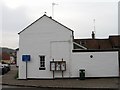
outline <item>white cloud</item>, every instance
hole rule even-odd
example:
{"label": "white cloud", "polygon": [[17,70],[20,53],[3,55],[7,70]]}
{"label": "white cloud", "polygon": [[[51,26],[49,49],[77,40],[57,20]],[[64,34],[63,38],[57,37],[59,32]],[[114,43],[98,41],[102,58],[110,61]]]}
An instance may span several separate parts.
{"label": "white cloud", "polygon": [[0,46],[2,46],[2,2],[0,0]]}
{"label": "white cloud", "polygon": [[[56,20],[61,23],[74,30],[75,32],[75,36],[76,38],[81,37],[90,37],[91,32],[93,28],[93,20],[95,17],[96,21],[96,25],[97,37],[108,37],[109,34],[116,34],[117,32],[117,9],[117,5],[116,1],[118,0],[89,0],[89,3],[88,0],[46,0],[4,0],[3,7],[4,5],[3,14],[2,12],[3,18],[2,16],[3,22],[4,38],[4,46],[8,46],[7,45],[10,47],[17,48],[18,46],[18,37],[17,33],[27,26],[29,24],[40,17],[45,13],[43,12],[47,12],[47,15],[50,16],[52,15],[52,2],[54,2],[58,4],[58,5],[55,6],[54,11],[55,20]],[[107,3],[103,2],[106,1]]]}
{"label": "white cloud", "polygon": [[3,17],[2,18],[2,35],[1,39],[2,43],[0,45],[6,47],[14,48],[14,49],[18,47],[18,34],[16,34],[24,28],[30,23],[30,20],[27,18],[26,11],[25,7],[20,7],[16,9],[12,9],[7,7],[4,5],[3,6],[3,11],[1,12]]}
{"label": "white cloud", "polygon": [[18,41],[19,41],[18,37],[15,33],[11,32],[5,32],[1,33],[3,34],[2,42],[2,46],[11,48],[16,49],[18,46]]}
{"label": "white cloud", "polygon": [[108,37],[110,33],[111,34],[117,34],[118,31],[117,26],[118,28],[117,22],[118,24],[118,14],[117,9],[118,11],[117,3],[111,3],[113,2],[106,3],[100,2],[102,3],[89,3],[84,2],[80,3],[76,3],[65,6],[63,6],[64,10],[62,12],[62,8],[60,12],[56,10],[55,15],[55,16],[59,22],[60,21],[64,23],[62,24],[64,24],[71,28],[75,31],[75,36],[76,38],[85,37],[89,37],[91,34],[92,29],[93,31],[93,20],[95,17],[96,21],[96,32],[97,30],[96,35],[98,37]]}
{"label": "white cloud", "polygon": [[3,0],[3,3],[8,7],[12,9],[14,9],[21,6],[22,4],[23,6],[23,1],[25,0]]}

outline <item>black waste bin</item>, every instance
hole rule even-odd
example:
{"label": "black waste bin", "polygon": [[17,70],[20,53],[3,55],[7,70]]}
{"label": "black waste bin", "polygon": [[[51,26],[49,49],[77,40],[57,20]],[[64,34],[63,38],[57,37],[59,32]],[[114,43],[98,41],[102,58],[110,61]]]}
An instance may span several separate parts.
{"label": "black waste bin", "polygon": [[85,69],[81,69],[79,70],[80,80],[85,80]]}

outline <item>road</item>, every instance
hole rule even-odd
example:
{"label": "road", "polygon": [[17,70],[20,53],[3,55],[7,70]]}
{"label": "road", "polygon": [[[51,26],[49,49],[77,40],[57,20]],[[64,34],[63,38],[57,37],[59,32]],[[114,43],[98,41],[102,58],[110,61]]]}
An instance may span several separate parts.
{"label": "road", "polygon": [[2,88],[29,88],[31,87],[26,87],[14,86],[2,85]]}
{"label": "road", "polygon": [[41,88],[37,87],[39,88],[31,87],[25,87],[15,86],[11,86],[3,85],[2,88],[2,90],[34,90],[32,89],[37,90],[120,90],[118,89],[99,89],[101,88],[96,89],[92,88],[93,89],[80,88],[82,89],[70,89],[64,88],[66,89],[58,88],[43,88],[39,87]]}
{"label": "road", "polygon": [[[25,89],[33,90],[34,89],[36,90],[37,89],[37,90],[82,90],[82,89],[60,89],[60,88],[58,89],[58,88],[35,88],[35,87],[20,87],[20,86],[8,86],[8,85],[4,85],[2,86],[2,90],[24,90]],[[84,90],[84,89],[83,90]]]}

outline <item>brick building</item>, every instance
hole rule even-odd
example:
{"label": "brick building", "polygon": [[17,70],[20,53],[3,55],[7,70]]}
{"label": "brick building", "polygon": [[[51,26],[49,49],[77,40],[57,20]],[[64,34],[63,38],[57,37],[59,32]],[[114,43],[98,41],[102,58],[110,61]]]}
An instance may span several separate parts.
{"label": "brick building", "polygon": [[[100,39],[95,38],[95,35],[93,31],[92,33],[92,38],[86,39],[74,39],[74,43],[75,42],[87,48],[88,49],[120,49],[120,35],[113,35],[108,37],[110,38]],[[73,47],[76,49],[77,49],[77,47]]]}

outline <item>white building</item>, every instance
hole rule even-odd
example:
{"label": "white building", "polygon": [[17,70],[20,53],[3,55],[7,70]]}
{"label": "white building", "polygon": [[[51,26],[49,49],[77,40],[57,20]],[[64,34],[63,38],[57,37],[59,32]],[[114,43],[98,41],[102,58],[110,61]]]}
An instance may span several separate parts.
{"label": "white building", "polygon": [[[85,50],[86,48],[77,44],[73,42],[74,36],[73,30],[70,29],[51,18],[46,15],[44,15],[30,25],[20,32],[19,33],[19,50],[17,54],[17,64],[19,67],[19,79],[34,79],[38,78],[41,79],[64,78],[74,78],[79,77],[79,69],[85,69],[85,76],[88,77],[118,77],[119,75],[119,71],[118,66],[119,68],[118,61],[118,51],[113,51],[109,50],[103,51],[104,50],[99,51],[91,50]],[[75,44],[81,49],[77,50],[74,50],[73,47],[74,43]]]}

